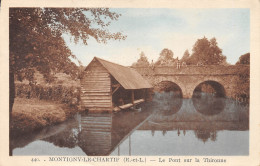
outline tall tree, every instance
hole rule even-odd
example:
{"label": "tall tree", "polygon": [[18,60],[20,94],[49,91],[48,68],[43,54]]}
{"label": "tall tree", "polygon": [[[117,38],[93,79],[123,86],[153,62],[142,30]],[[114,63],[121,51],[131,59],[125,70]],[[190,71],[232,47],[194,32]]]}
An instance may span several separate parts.
{"label": "tall tree", "polygon": [[159,57],[157,61],[155,63],[156,66],[162,66],[173,65],[173,64],[175,60],[173,57],[174,53],[173,55],[173,51],[167,48],[164,48],[161,52]]}
{"label": "tall tree", "polygon": [[185,62],[186,62],[186,61],[190,56],[190,54],[188,50],[185,50],[184,54],[183,55],[183,56],[180,61]]}
{"label": "tall tree", "polygon": [[222,51],[218,46],[216,39],[217,38],[214,38],[210,39],[210,41],[205,37],[201,39],[198,39],[194,45],[192,50],[193,52],[191,56],[188,61],[192,64],[201,63],[205,64],[206,65],[220,64],[224,62],[222,61],[226,61],[226,57],[222,55]]}
{"label": "tall tree", "polygon": [[137,61],[137,62],[132,64],[132,66],[136,66],[145,67],[149,66],[149,62],[143,51],[140,53],[140,57]]}
{"label": "tall tree", "polygon": [[[249,103],[250,93],[250,68],[241,68],[237,73],[239,76],[235,86],[236,90],[236,96],[242,98],[247,99]],[[250,53],[247,53],[240,56],[238,62],[237,61],[236,65],[250,65]]]}
{"label": "tall tree", "polygon": [[250,63],[250,53],[246,53],[246,54],[240,56],[238,62],[235,64],[242,64],[249,65]]}
{"label": "tall tree", "polygon": [[9,79],[10,89],[10,118],[14,101],[15,93],[14,75],[17,75],[19,79],[28,79],[29,81],[33,81],[33,76],[36,69],[45,76],[46,80],[50,79],[53,72],[63,72],[75,76],[77,68],[75,64],[71,60],[71,58],[76,59],[76,56],[72,54],[70,50],[67,46],[62,36],[65,33],[71,35],[76,43],[81,39],[86,46],[89,38],[93,38],[100,43],[107,43],[108,40],[112,39],[119,40],[127,38],[119,32],[111,33],[108,28],[111,22],[112,21],[117,21],[120,15],[105,8],[10,8],[9,13],[9,42],[10,56],[9,71],[10,81]]}

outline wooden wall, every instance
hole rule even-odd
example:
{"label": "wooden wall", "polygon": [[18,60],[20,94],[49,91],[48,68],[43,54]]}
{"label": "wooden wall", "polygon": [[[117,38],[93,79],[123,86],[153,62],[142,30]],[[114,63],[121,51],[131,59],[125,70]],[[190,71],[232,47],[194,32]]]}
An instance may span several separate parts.
{"label": "wooden wall", "polygon": [[98,62],[93,60],[86,70],[82,79],[81,80],[81,107],[90,111],[111,111],[112,109],[112,105],[111,86],[111,82],[110,75],[106,69]]}

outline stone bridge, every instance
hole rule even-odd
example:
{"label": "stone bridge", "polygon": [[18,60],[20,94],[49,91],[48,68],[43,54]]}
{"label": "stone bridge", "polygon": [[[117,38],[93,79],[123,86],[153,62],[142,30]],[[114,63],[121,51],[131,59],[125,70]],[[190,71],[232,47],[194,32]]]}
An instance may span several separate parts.
{"label": "stone bridge", "polygon": [[187,66],[177,69],[176,66],[152,67],[134,67],[138,72],[154,86],[158,85],[160,83],[165,81],[169,81],[174,83],[178,85],[182,92],[183,98],[191,98],[196,87],[202,83],[207,83],[213,86],[217,90],[223,90],[225,96],[234,98],[236,94],[237,89],[237,85],[240,78],[239,74],[243,72],[249,72],[250,67],[246,65],[231,65],[227,66],[217,65],[209,65],[207,66]]}

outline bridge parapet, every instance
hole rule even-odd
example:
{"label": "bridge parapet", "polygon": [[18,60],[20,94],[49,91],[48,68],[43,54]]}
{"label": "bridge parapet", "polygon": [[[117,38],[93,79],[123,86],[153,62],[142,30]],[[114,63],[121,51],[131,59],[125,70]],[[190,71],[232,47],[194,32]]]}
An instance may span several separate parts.
{"label": "bridge parapet", "polygon": [[151,75],[163,75],[167,74],[172,75],[178,74],[182,75],[220,75],[218,74],[225,75],[234,75],[244,70],[249,70],[249,65],[230,65],[226,66],[222,65],[206,65],[202,66],[191,65],[187,66],[183,66],[179,69],[178,70],[176,66],[167,66],[147,67],[131,67],[138,71],[141,75],[146,75],[144,76]]}

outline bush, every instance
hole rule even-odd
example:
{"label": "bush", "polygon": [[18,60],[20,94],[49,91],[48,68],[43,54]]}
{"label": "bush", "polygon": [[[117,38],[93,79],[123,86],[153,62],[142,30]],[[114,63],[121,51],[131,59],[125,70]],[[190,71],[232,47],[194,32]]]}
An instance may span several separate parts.
{"label": "bush", "polygon": [[15,90],[16,94],[15,95],[16,97],[27,98],[36,98],[42,100],[46,100],[59,101],[63,103],[69,104],[74,103],[75,105],[75,100],[77,101],[76,104],[78,104],[79,99],[80,95],[80,91],[79,87],[73,87],[75,86],[67,87],[61,85],[47,86],[38,85],[20,84],[16,84],[15,86]]}

